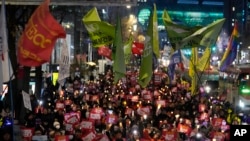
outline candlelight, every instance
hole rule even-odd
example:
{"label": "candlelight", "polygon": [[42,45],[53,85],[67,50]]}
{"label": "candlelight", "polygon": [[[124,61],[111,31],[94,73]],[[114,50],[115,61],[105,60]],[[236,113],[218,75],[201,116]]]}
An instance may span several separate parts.
{"label": "candlelight", "polygon": [[180,122],[184,121],[182,120],[184,119],[180,118]]}
{"label": "candlelight", "polygon": [[143,101],[139,101],[139,104],[143,103],[141,102]]}
{"label": "candlelight", "polygon": [[140,104],[135,105],[138,107],[140,107]]}
{"label": "candlelight", "polygon": [[122,122],[119,122],[119,125],[122,129],[123,127],[123,126]]}
{"label": "candlelight", "polygon": [[178,119],[180,115],[178,114],[175,115],[176,119]]}

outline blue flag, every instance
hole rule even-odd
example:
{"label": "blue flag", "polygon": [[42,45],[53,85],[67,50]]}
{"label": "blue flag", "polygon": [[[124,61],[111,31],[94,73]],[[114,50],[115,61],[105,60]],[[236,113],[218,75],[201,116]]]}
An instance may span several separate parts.
{"label": "blue flag", "polygon": [[175,69],[176,64],[178,64],[182,62],[182,59],[180,50],[175,51],[173,54],[172,54],[170,58],[170,62],[168,66],[167,72],[170,80],[170,82],[174,79],[174,75]]}

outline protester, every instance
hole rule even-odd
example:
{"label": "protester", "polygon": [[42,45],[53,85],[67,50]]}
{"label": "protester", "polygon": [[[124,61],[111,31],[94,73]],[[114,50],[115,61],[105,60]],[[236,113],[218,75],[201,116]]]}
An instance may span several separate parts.
{"label": "protester", "polygon": [[[175,141],[220,139],[220,141],[226,141],[230,140],[229,135],[230,129],[229,124],[241,124],[241,119],[247,122],[250,119],[245,116],[239,117],[233,111],[230,103],[217,97],[208,95],[200,91],[195,95],[190,94],[190,87],[180,79],[174,84],[167,84],[164,78],[160,83],[151,82],[147,88],[141,88],[134,79],[121,80],[117,84],[113,84],[113,78],[112,71],[109,70],[107,73],[89,81],[81,81],[81,76],[71,79],[67,79],[64,86],[60,89],[56,89],[51,82],[48,82],[41,98],[35,98],[33,94],[31,97],[34,110],[25,112],[25,125],[19,125],[32,131],[32,136],[47,136],[49,140],[65,140],[79,141],[89,140],[96,141],[100,140],[115,141],[135,141],[139,140],[150,141]],[[7,140],[8,136],[6,132],[2,132],[1,137]],[[8,117],[6,113],[6,108],[2,108],[3,113],[2,118]],[[6,128],[4,123],[1,124],[2,129]],[[37,99],[37,103],[33,100]]]}

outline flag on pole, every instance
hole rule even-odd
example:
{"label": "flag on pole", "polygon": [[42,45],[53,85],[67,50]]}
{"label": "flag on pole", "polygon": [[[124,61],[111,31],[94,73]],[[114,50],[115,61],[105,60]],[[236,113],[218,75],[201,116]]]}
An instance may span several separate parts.
{"label": "flag on pole", "polygon": [[225,21],[225,18],[222,18],[204,27],[199,29],[191,35],[183,39],[179,42],[177,44],[177,49],[187,48],[198,47],[202,46],[205,47],[209,47],[214,44],[216,43],[217,39],[218,36]]}
{"label": "flag on pole", "polygon": [[152,39],[153,44],[152,44],[154,55],[155,53],[156,58],[160,58],[160,53],[159,44],[159,40],[158,25],[158,21],[157,10],[156,5],[155,3],[153,8],[152,22],[152,26],[154,26],[150,29],[152,33],[151,33],[153,38]]}
{"label": "flag on pole", "polygon": [[9,58],[8,49],[7,32],[6,20],[5,9],[5,0],[2,0],[0,20],[0,57],[1,55],[0,60],[0,95],[3,91],[3,87],[2,84],[9,81],[11,76],[12,74],[13,76],[13,71]]}
{"label": "flag on pole", "polygon": [[66,33],[64,29],[56,20],[50,12],[49,10],[49,6],[50,0],[45,0],[35,11],[32,15],[27,24],[19,40],[18,45],[18,56],[19,64],[25,66],[34,67],[42,65],[42,64],[47,62],[50,60],[52,51],[54,47],[55,43],[58,38],[64,38],[66,37]]}
{"label": "flag on pole", "polygon": [[112,44],[114,40],[115,36],[115,27],[112,25],[106,22],[102,21],[101,20],[100,18],[96,7],[94,7],[85,15],[84,16],[82,20],[85,26],[85,27],[89,34],[91,42],[92,42],[93,47],[99,47]]}
{"label": "flag on pole", "polygon": [[132,50],[133,38],[131,34],[128,40],[124,45],[124,52],[125,64],[129,64],[131,59],[132,54]]}
{"label": "flag on pole", "polygon": [[124,55],[124,52],[122,39],[121,22],[119,17],[118,16],[117,20],[115,36],[114,44],[113,44],[116,51],[115,52],[115,57],[113,66],[114,78],[114,83],[116,84],[121,78],[125,77],[126,71]]}
{"label": "flag on pole", "polygon": [[196,94],[197,82],[197,71],[196,67],[198,59],[197,48],[198,47],[194,47],[193,49],[192,47],[192,52],[189,65],[190,66],[189,71],[189,75],[191,78],[191,94],[194,95]]}
{"label": "flag on pole", "polygon": [[189,76],[191,77],[196,73],[196,69],[195,71],[196,67],[195,69],[197,63],[198,53],[197,52],[197,48],[192,48],[190,61],[189,66]]}
{"label": "flag on pole", "polygon": [[141,57],[141,65],[139,71],[139,76],[138,83],[139,83],[141,87],[145,88],[149,83],[151,80],[153,72],[153,42],[154,44],[153,40],[154,22],[153,13],[151,13],[149,20],[148,28],[147,30],[147,34],[145,38],[144,44],[144,48],[143,53]]}
{"label": "flag on pole", "polygon": [[70,77],[70,60],[69,49],[67,44],[66,39],[62,39],[62,44],[61,57],[59,67],[59,71],[58,82],[62,87],[66,78]]}
{"label": "flag on pole", "polygon": [[163,22],[165,26],[168,36],[168,38],[170,41],[173,48],[176,49],[176,44],[182,40],[183,39],[189,36],[199,29],[201,28],[201,26],[197,26],[193,27],[186,26],[174,23],[171,19],[166,9],[164,9],[162,16]]}
{"label": "flag on pole", "polygon": [[167,10],[165,8],[162,15],[163,22],[166,23],[164,22],[169,22],[173,23],[173,21],[172,21],[170,16],[169,15]]}
{"label": "flag on pole", "polygon": [[197,64],[196,68],[198,69],[196,70],[203,71],[209,68],[210,66],[210,62],[211,52],[211,48],[209,47],[207,47],[204,52],[202,57],[200,58],[198,63]]}
{"label": "flag on pole", "polygon": [[[211,46],[215,45],[218,39],[218,37],[224,24],[225,20],[225,18],[221,18],[223,19],[220,19],[208,25],[207,28],[202,29],[197,32],[201,32],[201,34],[199,34],[203,37],[202,38],[200,42],[200,46],[205,47],[210,47],[211,49]],[[204,32],[202,31],[203,29],[204,31]],[[199,38],[199,35],[198,36]]]}
{"label": "flag on pole", "polygon": [[170,58],[170,62],[167,69],[168,75],[170,82],[170,83],[172,82],[174,78],[176,64],[177,65],[181,63],[182,63],[182,55],[180,50],[175,51],[173,54],[172,54]]}
{"label": "flag on pole", "polygon": [[236,58],[237,54],[238,41],[237,40],[239,37],[238,26],[237,22],[236,22],[230,38],[225,52],[221,60],[220,69],[220,71],[224,71],[228,68],[227,67],[231,65]]}

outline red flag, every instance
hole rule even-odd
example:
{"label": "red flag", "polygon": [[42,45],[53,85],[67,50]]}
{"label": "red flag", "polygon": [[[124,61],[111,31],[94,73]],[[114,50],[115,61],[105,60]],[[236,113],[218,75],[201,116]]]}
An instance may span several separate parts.
{"label": "red flag", "polygon": [[39,66],[49,61],[51,56],[52,50],[54,46],[57,39],[60,38],[64,38],[66,37],[66,33],[64,29],[56,20],[51,14],[49,10],[49,6],[50,0],[45,0],[35,11],[32,15],[28,22],[22,35],[19,40],[18,47],[18,59],[20,64],[24,66]]}
{"label": "red flag", "polygon": [[103,47],[99,47],[98,50],[98,54],[102,56],[106,57],[111,60],[111,56],[112,52],[110,48],[105,46],[101,46]]}
{"label": "red flag", "polygon": [[142,43],[137,42],[133,42],[132,49],[132,53],[134,54],[141,55],[143,51],[144,47],[144,44]]}
{"label": "red flag", "polygon": [[185,70],[183,62],[181,62],[177,64],[181,71],[184,71]]}

